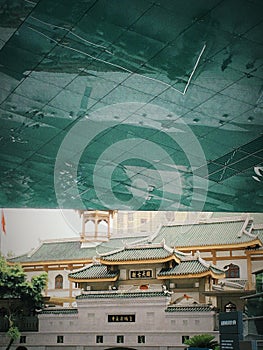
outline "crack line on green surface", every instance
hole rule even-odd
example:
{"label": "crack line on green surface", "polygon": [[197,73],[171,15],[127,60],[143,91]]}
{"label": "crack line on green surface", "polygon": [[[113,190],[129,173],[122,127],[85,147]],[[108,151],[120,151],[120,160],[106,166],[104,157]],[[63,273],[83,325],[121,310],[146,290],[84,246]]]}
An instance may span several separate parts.
{"label": "crack line on green surface", "polygon": [[31,16],[31,18],[35,20],[40,22],[41,23],[51,27],[56,28],[67,31],[68,33],[73,35],[74,36],[91,45],[96,47],[101,48],[106,52],[112,55],[114,54],[105,47],[105,46],[91,42],[80,36],[81,35],[76,34],[70,30],[60,26],[54,25],[39,19],[35,17]]}
{"label": "crack line on green surface", "polygon": [[149,80],[155,81],[170,88],[183,95],[185,95],[189,86],[190,83],[199,63],[202,55],[205,50],[206,46],[206,44],[205,44],[200,52],[193,69],[187,82],[183,92],[177,89],[173,86],[160,80],[153,78],[147,76],[130,70],[120,65],[115,64],[96,57],[89,54],[81,50],[73,48],[74,47],[67,46],[52,38],[38,30],[29,26],[28,27],[28,28],[45,37],[49,40],[66,49],[74,51],[89,57],[99,62],[101,62],[122,70],[126,72],[131,74],[141,76],[139,77],[145,78]]}

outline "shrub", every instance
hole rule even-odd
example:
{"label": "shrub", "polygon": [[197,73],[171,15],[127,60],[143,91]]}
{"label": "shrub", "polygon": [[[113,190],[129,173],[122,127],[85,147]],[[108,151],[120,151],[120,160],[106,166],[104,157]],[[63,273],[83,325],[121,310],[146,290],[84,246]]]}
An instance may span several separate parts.
{"label": "shrub", "polygon": [[206,334],[199,334],[201,335],[196,335],[192,337],[189,339],[185,340],[184,344],[191,346],[189,347],[203,348],[216,349],[217,345],[218,347],[218,342],[214,340],[216,338],[212,335]]}

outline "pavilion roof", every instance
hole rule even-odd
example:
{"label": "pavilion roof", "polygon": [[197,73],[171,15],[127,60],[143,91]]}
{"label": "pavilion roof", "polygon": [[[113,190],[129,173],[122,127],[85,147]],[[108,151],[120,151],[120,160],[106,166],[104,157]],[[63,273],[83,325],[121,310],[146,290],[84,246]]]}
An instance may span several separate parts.
{"label": "pavilion roof", "polygon": [[109,280],[113,280],[117,279],[117,278],[119,271],[110,271],[107,267],[106,265],[97,264],[93,264],[73,272],[68,275],[69,279],[71,279],[75,281],[90,280],[96,280],[101,279],[105,280],[105,279]]}
{"label": "pavilion roof", "polygon": [[193,257],[191,260],[189,259],[181,262],[175,266],[171,268],[164,268],[158,273],[158,277],[163,278],[174,278],[182,276],[185,277],[189,276],[193,277],[197,276],[210,274],[214,276],[215,277],[223,277],[224,275],[224,270],[220,269],[198,257],[197,258]]}

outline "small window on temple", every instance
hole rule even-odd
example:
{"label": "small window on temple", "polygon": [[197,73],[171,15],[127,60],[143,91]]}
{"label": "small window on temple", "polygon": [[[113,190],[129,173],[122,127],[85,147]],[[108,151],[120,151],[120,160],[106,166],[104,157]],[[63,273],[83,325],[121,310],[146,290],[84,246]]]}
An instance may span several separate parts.
{"label": "small window on temple", "polygon": [[63,276],[61,275],[57,275],[55,278],[55,289],[63,289]]}
{"label": "small window on temple", "polygon": [[130,212],[128,214],[128,221],[133,221],[133,214],[134,213]]}
{"label": "small window on temple", "polygon": [[225,312],[229,312],[236,311],[237,310],[236,305],[230,301],[224,306],[224,310]]}
{"label": "small window on temple", "polygon": [[182,344],[184,344],[186,340],[190,339],[189,338],[189,336],[187,335],[183,335],[182,338]]}
{"label": "small window on temple", "polygon": [[138,343],[145,343],[145,336],[143,335],[139,335],[138,338]]}
{"label": "small window on temple", "polygon": [[64,337],[60,335],[58,336],[57,337],[57,343],[64,343]]}
{"label": "small window on temple", "polygon": [[240,271],[239,266],[231,263],[231,264],[228,265],[223,268],[227,269],[227,271],[225,273],[226,278],[239,278],[240,276]]}
{"label": "small window on temple", "polygon": [[20,343],[26,343],[26,336],[20,336]]}
{"label": "small window on temple", "polygon": [[103,343],[103,336],[101,335],[97,335],[96,338],[96,343]]}
{"label": "small window on temple", "polygon": [[124,336],[122,335],[117,335],[117,343],[124,343]]}

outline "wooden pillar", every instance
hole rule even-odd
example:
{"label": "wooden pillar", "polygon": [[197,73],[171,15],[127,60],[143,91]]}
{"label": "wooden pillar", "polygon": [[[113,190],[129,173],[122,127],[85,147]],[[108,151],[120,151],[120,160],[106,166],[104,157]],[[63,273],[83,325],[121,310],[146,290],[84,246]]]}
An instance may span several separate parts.
{"label": "wooden pillar", "polygon": [[215,250],[212,250],[212,262],[215,266],[217,262],[216,251]]}
{"label": "wooden pillar", "polygon": [[107,222],[108,226],[108,227],[107,235],[109,236],[107,236],[109,240],[110,238],[110,215],[109,213]]}
{"label": "wooden pillar", "polygon": [[252,269],[251,256],[249,252],[246,252],[247,260],[247,274],[248,286],[248,290],[251,290],[253,288],[252,279]]}
{"label": "wooden pillar", "polygon": [[95,215],[95,240],[97,238],[98,234],[98,214],[96,210]]}
{"label": "wooden pillar", "polygon": [[[72,298],[73,296],[73,282],[71,281],[69,281],[69,297]],[[73,268],[72,264],[69,264],[68,266],[68,270],[72,271],[73,269]]]}
{"label": "wooden pillar", "polygon": [[[49,276],[48,277],[48,279],[47,284],[44,291],[44,295],[47,296],[48,294],[48,290]],[[44,266],[43,270],[44,268],[44,272],[46,272],[48,274],[48,266]]]}

